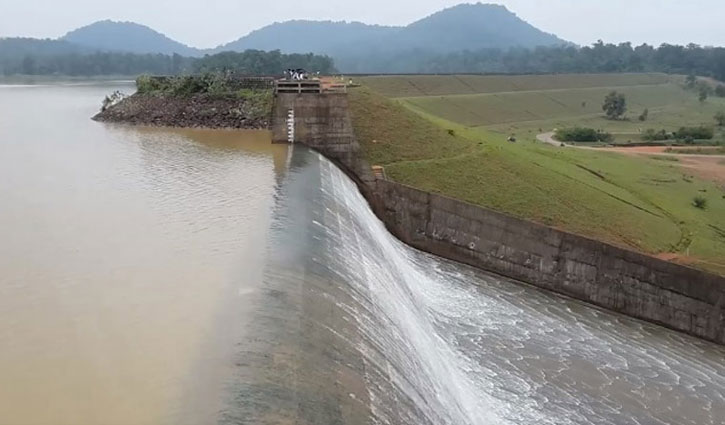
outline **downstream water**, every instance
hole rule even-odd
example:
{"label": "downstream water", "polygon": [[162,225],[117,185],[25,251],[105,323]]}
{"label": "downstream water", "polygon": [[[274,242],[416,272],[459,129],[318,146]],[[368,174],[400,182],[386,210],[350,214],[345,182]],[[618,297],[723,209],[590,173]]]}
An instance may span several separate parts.
{"label": "downstream water", "polygon": [[0,87],[0,358],[0,424],[289,424],[723,424],[725,416],[725,349],[657,327],[621,317],[412,250],[390,236],[345,175],[320,156],[301,147],[272,146],[266,133],[137,129],[90,122],[102,96],[117,88],[108,85],[82,86]]}

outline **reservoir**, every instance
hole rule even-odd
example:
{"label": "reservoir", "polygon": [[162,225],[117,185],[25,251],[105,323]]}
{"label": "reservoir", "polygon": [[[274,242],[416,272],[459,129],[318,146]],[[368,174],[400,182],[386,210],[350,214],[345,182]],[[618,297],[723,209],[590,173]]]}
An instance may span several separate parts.
{"label": "reservoir", "polygon": [[119,83],[0,87],[0,403],[0,424],[473,424],[722,424],[725,417],[725,348],[417,252],[394,239],[375,217],[353,183],[329,161],[302,146],[272,145],[268,132],[153,129],[100,124],[90,120],[105,95],[115,90],[133,91],[131,84]]}

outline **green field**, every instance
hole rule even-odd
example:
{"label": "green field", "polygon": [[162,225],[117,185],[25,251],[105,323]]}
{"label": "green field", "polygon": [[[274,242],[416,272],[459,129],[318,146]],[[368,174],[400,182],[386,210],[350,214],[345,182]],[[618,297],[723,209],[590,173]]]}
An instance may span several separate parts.
{"label": "green field", "polygon": [[[632,109],[650,107],[651,124],[668,128],[704,123],[722,104],[722,99],[710,99],[702,106],[693,93],[680,89],[677,78],[654,74],[637,75],[583,75],[576,78],[556,76],[479,77],[465,76],[368,77],[363,80],[364,87],[350,91],[356,133],[371,164],[385,166],[387,175],[394,180],[625,247],[654,254],[677,253],[688,257],[692,263],[708,269],[725,273],[725,191],[715,183],[695,178],[676,161],[623,155],[615,153],[556,147],[533,141],[537,133],[553,129],[559,123],[596,122],[598,128],[632,131],[629,126],[643,125],[638,122],[611,123],[601,118],[599,110],[604,95],[614,87],[627,94]],[[703,210],[692,206],[695,195],[707,197],[707,208]],[[461,80],[474,88],[467,94],[461,92]],[[508,134],[517,134],[518,143],[506,142]],[[569,79],[576,88],[566,89],[560,86]],[[406,86],[415,87],[420,92],[415,96]],[[490,86],[498,93],[480,93]],[[616,84],[600,88],[595,84]]]}
{"label": "green field", "polygon": [[669,76],[665,74],[654,73],[650,74],[569,74],[547,75],[525,75],[515,76],[493,75],[488,76],[472,75],[448,76],[374,76],[362,78],[363,83],[370,88],[389,97],[395,98],[425,96],[456,95],[484,94],[526,91],[626,86],[665,84],[671,82],[681,82],[682,78]]}

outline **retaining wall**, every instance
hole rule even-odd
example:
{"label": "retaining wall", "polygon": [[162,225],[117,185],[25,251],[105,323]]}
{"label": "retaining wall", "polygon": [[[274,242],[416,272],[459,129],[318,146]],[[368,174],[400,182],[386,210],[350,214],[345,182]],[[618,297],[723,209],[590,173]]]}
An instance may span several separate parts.
{"label": "retaining wall", "polygon": [[469,204],[388,181],[377,180],[375,193],[379,204],[379,215],[391,232],[407,244],[428,252],[516,279],[618,312],[655,323],[725,345],[725,281],[722,277],[668,262]]}
{"label": "retaining wall", "polygon": [[353,134],[352,123],[345,94],[302,95],[278,94],[273,117],[273,136],[275,141],[287,141],[286,119],[289,109],[295,109],[295,140],[319,151],[337,163],[356,181],[377,215],[395,236],[415,248],[528,283],[624,314],[658,324],[725,345],[725,278],[623,249],[466,203],[388,181],[374,178]]}

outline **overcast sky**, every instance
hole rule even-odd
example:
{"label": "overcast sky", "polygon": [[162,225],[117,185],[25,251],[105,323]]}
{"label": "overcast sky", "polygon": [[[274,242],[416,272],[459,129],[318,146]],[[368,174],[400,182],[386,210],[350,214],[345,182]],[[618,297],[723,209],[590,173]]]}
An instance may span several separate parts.
{"label": "overcast sky", "polygon": [[[70,30],[103,19],[132,21],[147,25],[179,41],[195,47],[213,47],[236,39],[253,30],[276,21],[295,19],[352,20],[375,24],[405,25],[446,7],[462,2],[455,0],[315,0],[310,1],[288,0],[251,1],[247,0],[136,0],[111,1],[97,0],[0,0],[0,36],[58,37]],[[493,2],[505,5],[522,18],[543,30],[579,44],[589,44],[599,39],[610,42],[631,41],[637,45],[643,42],[658,45],[664,42],[683,44],[693,42],[704,45],[725,45],[725,0],[502,0]]]}

